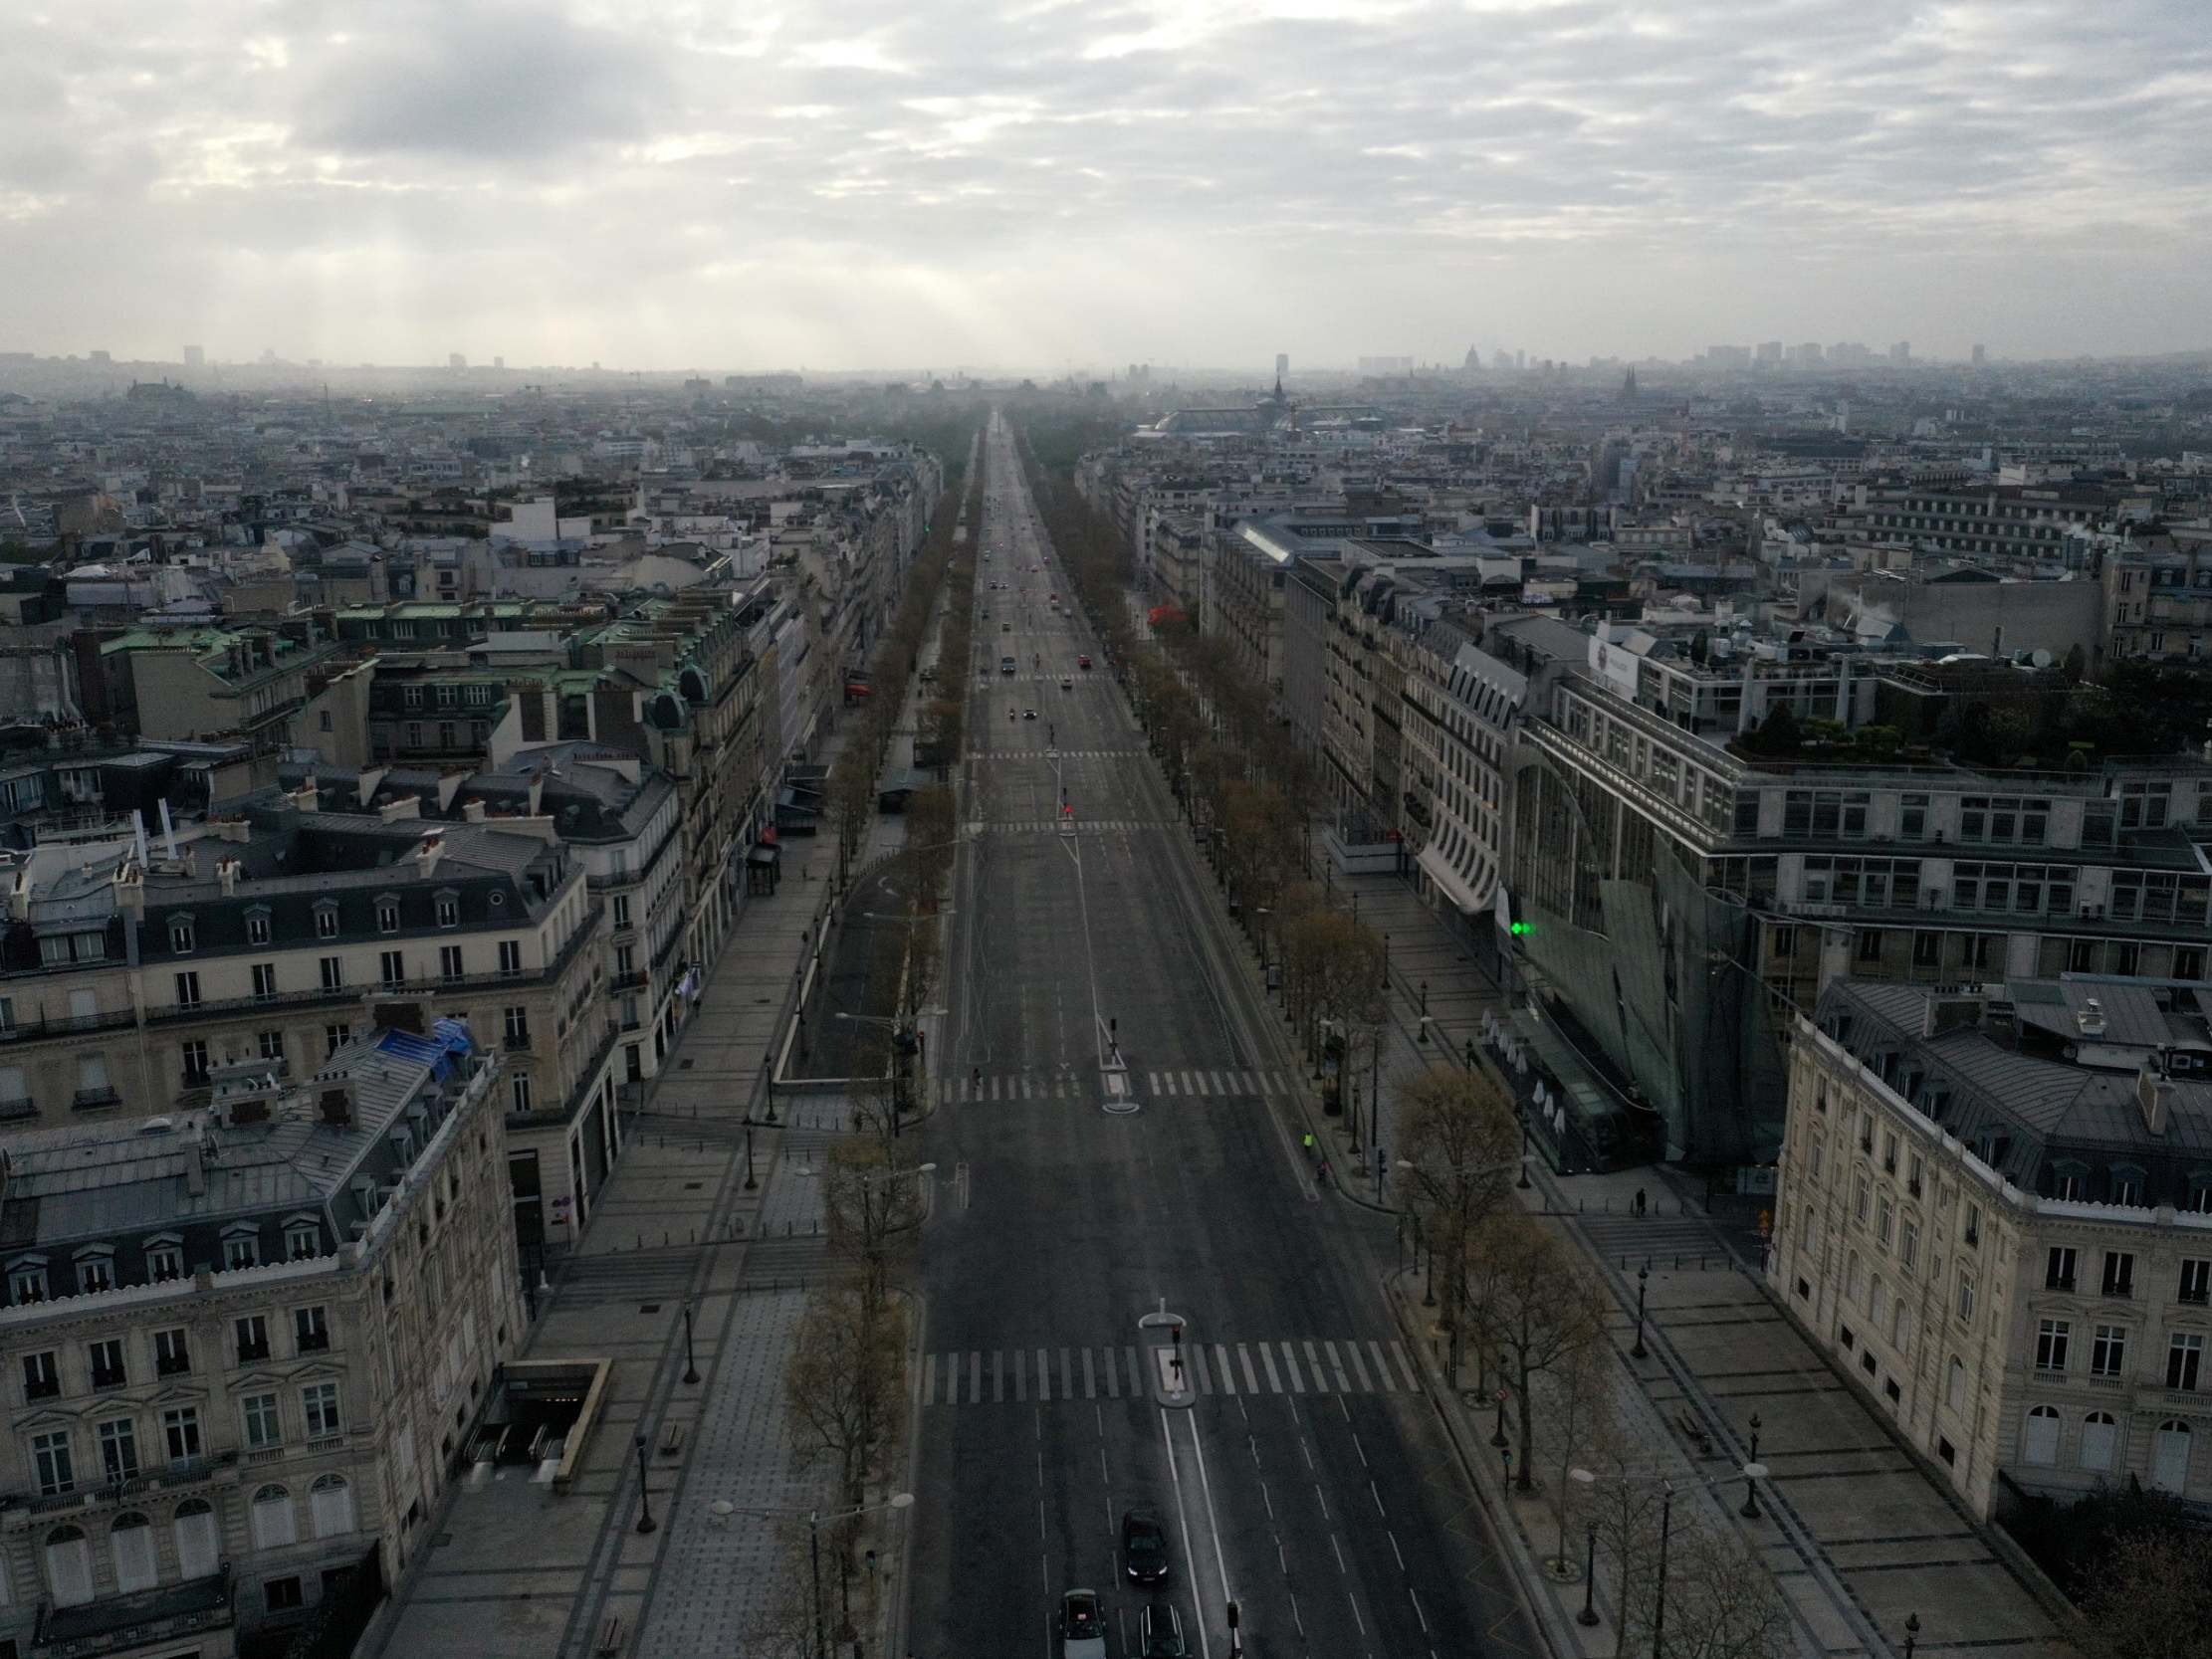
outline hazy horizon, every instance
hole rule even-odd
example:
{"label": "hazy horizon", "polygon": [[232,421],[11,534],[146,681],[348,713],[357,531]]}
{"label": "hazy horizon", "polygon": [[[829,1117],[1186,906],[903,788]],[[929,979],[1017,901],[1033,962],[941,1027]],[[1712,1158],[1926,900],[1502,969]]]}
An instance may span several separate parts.
{"label": "hazy horizon", "polygon": [[546,7],[214,0],[186,11],[99,0],[19,24],[0,140],[0,349],[174,362],[187,341],[214,359],[435,366],[456,350],[481,363],[860,372],[884,363],[1037,374],[1179,360],[1331,368],[1377,353],[1454,364],[1469,345],[1563,358],[1687,358],[1708,343],[1910,340],[1921,358],[2162,355],[2212,344],[2211,33],[2187,0],[2123,0],[2093,12],[2040,0],[1924,6],[1821,0],[1629,6],[1521,0],[1151,4],[856,5],[832,14],[719,11],[693,4]]}

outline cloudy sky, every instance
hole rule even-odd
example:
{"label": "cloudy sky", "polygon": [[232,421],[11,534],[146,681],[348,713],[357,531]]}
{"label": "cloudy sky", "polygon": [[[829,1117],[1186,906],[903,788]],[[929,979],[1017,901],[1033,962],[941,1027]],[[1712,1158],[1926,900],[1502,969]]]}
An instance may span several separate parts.
{"label": "cloudy sky", "polygon": [[1689,353],[1711,340],[1911,338],[1922,354],[2126,352],[2212,345],[2212,48],[2206,1],[1597,0],[842,0],[838,5],[628,0],[566,6],[448,0],[10,0],[0,117],[0,348],[174,358],[186,340],[221,358],[471,359],[658,367],[1095,367],[1128,361],[1328,364],[1375,352],[1456,360],[1470,343],[1554,355]]}

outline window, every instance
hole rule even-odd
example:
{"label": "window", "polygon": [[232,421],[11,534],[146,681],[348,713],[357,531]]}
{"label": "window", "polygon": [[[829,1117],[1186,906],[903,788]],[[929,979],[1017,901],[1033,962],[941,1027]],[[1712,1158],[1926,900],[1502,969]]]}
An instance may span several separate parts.
{"label": "window", "polygon": [[259,1266],[259,1241],[257,1235],[246,1233],[226,1237],[224,1243],[225,1269],[236,1270]]}
{"label": "window", "polygon": [[120,1339],[101,1339],[88,1345],[92,1381],[94,1388],[115,1388],[125,1385],[127,1377],[122,1345]]}
{"label": "window", "polygon": [[1918,1251],[1918,1226],[1914,1220],[1907,1218],[1901,1223],[1899,1248],[1900,1258],[1905,1269],[1909,1271],[1916,1266]]}
{"label": "window", "polygon": [[442,978],[455,981],[465,976],[463,947],[456,945],[447,945],[439,947],[439,971]]}
{"label": "window", "polygon": [[1940,959],[1940,933],[1920,929],[1914,932],[1912,942],[1912,961],[1915,966],[1928,967],[1938,966]]}
{"label": "window", "polygon": [[349,1023],[331,1023],[325,1027],[326,1045],[326,1058],[335,1053],[349,1041],[351,1036],[351,1029]]}
{"label": "window", "polygon": [[2085,1174],[2078,1169],[2061,1168],[2054,1175],[2054,1196],[2065,1201],[2079,1201],[2086,1197],[2087,1184]]}
{"label": "window", "polygon": [[56,1353],[52,1349],[23,1354],[22,1363],[26,1400],[34,1400],[57,1396],[60,1392]]}
{"label": "window", "polygon": [[245,1443],[249,1449],[270,1449],[282,1444],[278,1397],[275,1393],[259,1393],[243,1397],[241,1406]]}
{"label": "window", "polygon": [[337,909],[334,903],[320,904],[316,909],[316,935],[321,938],[335,938],[338,933],[338,920]]}
{"label": "window", "polygon": [[635,949],[632,945],[624,944],[616,946],[614,970],[618,976],[627,977],[635,971]]}
{"label": "window", "polygon": [[270,942],[271,934],[270,916],[265,912],[253,912],[248,914],[246,920],[247,941],[251,944],[262,945]]}
{"label": "window", "polygon": [[1962,1360],[1954,1354],[1949,1361],[1946,1374],[1945,1397],[1946,1406],[1955,1413],[1963,1409],[1965,1393],[1965,1370]]}
{"label": "window", "polygon": [[520,941],[512,939],[504,939],[499,942],[499,971],[502,975],[513,976],[521,974],[523,970],[522,951]]}
{"label": "window", "polygon": [[277,1484],[270,1484],[257,1489],[250,1507],[252,1536],[256,1548],[263,1551],[284,1548],[297,1542],[297,1527],[292,1500],[288,1488]]}
{"label": "window", "polygon": [[34,1465],[42,1496],[56,1496],[74,1490],[75,1482],[71,1437],[67,1429],[59,1429],[34,1435],[32,1441]]}
{"label": "window", "polygon": [[186,1088],[202,1088],[208,1085],[209,1055],[206,1042],[201,1039],[192,1039],[180,1044],[180,1061],[183,1081]]}
{"label": "window", "polygon": [[2081,1467],[2087,1470],[2107,1471],[2112,1470],[2116,1443],[2116,1422],[2109,1412],[2096,1411],[2088,1414],[2084,1420],[2079,1460]]}
{"label": "window", "polygon": [[197,971],[181,971],[174,974],[175,1002],[178,1008],[196,1008],[202,1001]]}
{"label": "window", "polygon": [[2063,1372],[2067,1369],[2070,1341],[2070,1323],[2066,1321],[2046,1319],[2039,1322],[2036,1352],[2036,1368],[2041,1371]]}
{"label": "window", "polygon": [[1855,1175],[1854,1186],[1854,1213],[1857,1220],[1862,1223],[1866,1222],[1870,1214],[1871,1194],[1869,1185],[1865,1174]]}
{"label": "window", "polygon": [[299,1609],[304,1603],[302,1580],[298,1574],[267,1579],[264,1583],[265,1598],[267,1610],[273,1613]]}
{"label": "window", "polygon": [[2127,1338],[2126,1327],[2101,1324],[2096,1329],[2090,1371],[2093,1377],[2114,1379],[2121,1377],[2124,1371]]}
{"label": "window", "polygon": [[2106,1296],[2126,1298],[2132,1296],[2132,1280],[2134,1257],[2133,1252],[2105,1251],[2103,1258],[2103,1276],[2102,1293]]}
{"label": "window", "polygon": [[1824,1142],[1816,1138],[1809,1141],[1809,1170],[1810,1178],[1817,1181],[1822,1177],[1824,1161]]}
{"label": "window", "polygon": [[189,953],[195,948],[195,930],[190,918],[174,918],[169,924],[169,940],[171,952],[179,954]]}
{"label": "window", "polygon": [[437,926],[441,928],[452,928],[457,926],[460,920],[458,898],[450,896],[439,896],[435,902],[435,916]]}
{"label": "window", "polygon": [[238,1318],[234,1322],[234,1335],[238,1360],[242,1363],[266,1359],[270,1352],[265,1317],[260,1314]]}
{"label": "window", "polygon": [[326,955],[319,959],[322,988],[328,992],[344,988],[343,958],[336,955]]}
{"label": "window", "polygon": [[1857,959],[1864,964],[1880,961],[1883,935],[1881,930],[1860,930],[1857,934],[1856,953]]}
{"label": "window", "polygon": [[2167,1390],[2194,1391],[2198,1385],[2204,1339],[2198,1334],[2177,1332],[2170,1335],[2165,1383]]}
{"label": "window", "polygon": [[112,1260],[111,1256],[95,1255],[76,1262],[79,1294],[93,1294],[112,1289],[114,1284]]}
{"label": "window", "polygon": [[45,1549],[47,1572],[56,1605],[65,1607],[85,1604],[94,1600],[95,1590],[89,1541],[81,1528],[66,1524],[47,1535]]}
{"label": "window", "polygon": [[530,1044],[530,1037],[527,1007],[511,1006],[503,1010],[505,1044],[512,1049],[527,1049]]}
{"label": "window", "polygon": [[1863,1299],[1864,1284],[1862,1264],[1857,1252],[1853,1251],[1847,1257],[1846,1287],[1846,1299],[1855,1305]]}
{"label": "window", "polygon": [[188,1374],[191,1369],[187,1331],[184,1327],[159,1330],[154,1335],[154,1347],[157,1375],[166,1376]]}
{"label": "window", "polygon": [[316,1536],[321,1539],[344,1536],[358,1530],[350,1486],[343,1476],[332,1473],[319,1477],[312,1486],[310,1496],[311,1516]]}
{"label": "window", "polygon": [[1963,1232],[1963,1243],[1969,1247],[1978,1247],[1981,1215],[1978,1205],[1968,1204],[1965,1208],[1965,1218]]}
{"label": "window", "polygon": [[1894,1132],[1884,1131],[1882,1139],[1882,1168],[1885,1173],[1892,1174],[1896,1173],[1898,1150],[1898,1141]]}
{"label": "window", "polygon": [[302,1389],[303,1412],[308,1436],[312,1440],[341,1433],[337,1385],[333,1380],[308,1385]]}
{"label": "window", "polygon": [[331,1345],[326,1306],[316,1305],[295,1310],[296,1344],[298,1350],[303,1353],[328,1349]]}
{"label": "window", "polygon": [[165,1408],[162,1413],[164,1440],[168,1457],[174,1463],[199,1457],[202,1447],[200,1427],[196,1407],[176,1406]]}
{"label": "window", "polygon": [[286,1227],[286,1256],[288,1260],[299,1261],[312,1259],[320,1254],[320,1228],[312,1222],[296,1222]]}
{"label": "window", "polygon": [[48,1295],[47,1275],[44,1266],[21,1266],[11,1270],[9,1282],[12,1303],[17,1305],[44,1302]]}
{"label": "window", "polygon": [[531,1081],[527,1075],[517,1074],[511,1078],[511,1111],[517,1115],[528,1115],[533,1109],[532,1101],[533,1095]]}
{"label": "window", "polygon": [[1885,1193],[1880,1200],[1878,1211],[1878,1240],[1882,1248],[1887,1249],[1892,1240],[1895,1216],[1893,1203]]}
{"label": "window", "polygon": [[135,1436],[135,1422],[129,1418],[119,1418],[100,1423],[97,1428],[103,1474],[106,1482],[114,1483],[135,1479],[140,1471]]}
{"label": "window", "polygon": [[379,933],[396,933],[400,926],[400,912],[396,900],[378,900],[375,909],[376,925]]}
{"label": "window", "polygon": [[2061,1422],[2058,1410],[2051,1405],[2037,1405],[2028,1412],[2022,1446],[2023,1462],[2035,1466],[2051,1466],[2057,1462]]}
{"label": "window", "polygon": [[384,950],[379,955],[379,972],[381,984],[386,988],[398,987],[405,982],[404,953],[399,950]]}
{"label": "window", "polygon": [[2045,1289],[2071,1291],[2076,1288],[2076,1274],[2077,1252],[2073,1247],[2051,1247],[2047,1253]]}
{"label": "window", "polygon": [[1958,1319],[1962,1322],[1970,1325],[1973,1318],[1975,1302],[1975,1282],[1971,1276],[1962,1271],[1958,1274],[1955,1306]]}
{"label": "window", "polygon": [[257,1032],[257,1056],[264,1061],[280,1063],[286,1061],[285,1033],[280,1029]]}
{"label": "window", "polygon": [[630,897],[626,894],[614,896],[612,902],[612,926],[617,929],[623,929],[631,926],[631,916]]}
{"label": "window", "polygon": [[1924,1159],[1919,1152],[1909,1154],[1907,1168],[1907,1191],[1909,1196],[1916,1198],[1921,1196],[1924,1170]]}
{"label": "window", "polygon": [[2212,1258],[2185,1258],[2180,1262],[2177,1292],[2177,1299],[2184,1304],[2202,1306],[2212,1300]]}

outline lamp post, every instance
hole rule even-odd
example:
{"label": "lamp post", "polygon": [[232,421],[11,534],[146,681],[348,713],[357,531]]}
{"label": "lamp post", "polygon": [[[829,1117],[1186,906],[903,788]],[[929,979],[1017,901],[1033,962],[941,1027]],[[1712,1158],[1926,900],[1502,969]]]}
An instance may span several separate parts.
{"label": "lamp post", "polygon": [[688,1385],[697,1385],[700,1379],[695,1360],[693,1331],[693,1306],[688,1300],[683,1310],[685,1330],[687,1366],[682,1380]]}
{"label": "lamp post", "polygon": [[1747,1463],[1742,1470],[1746,1483],[1746,1499],[1739,1513],[1746,1520],[1757,1520],[1762,1517],[1757,1498],[1756,1481],[1767,1474],[1767,1466],[1754,1460]]}
{"label": "lamp post", "polygon": [[1672,1487],[1667,1485],[1662,1502],[1662,1521],[1659,1540],[1654,1621],[1652,1659],[1661,1659],[1661,1647],[1665,1601],[1668,1545],[1670,1534]]}
{"label": "lamp post", "polygon": [[649,1535],[658,1529],[650,1511],[647,1481],[647,1436],[639,1431],[634,1437],[634,1447],[640,1475],[640,1517],[635,1526],[636,1534]]}
{"label": "lamp post", "polygon": [[759,1519],[783,1520],[803,1516],[809,1528],[810,1570],[815,1659],[828,1659],[828,1647],[821,1596],[819,1564],[819,1527],[824,1522],[838,1522],[887,1510],[904,1511],[914,1504],[913,1494],[901,1492],[878,1504],[864,1505],[827,1515],[812,1510],[743,1507],[719,1499],[712,1507],[714,1513],[723,1518],[741,1514]]}
{"label": "lamp post", "polygon": [[1386,930],[1382,935],[1383,944],[1382,951],[1382,972],[1381,989],[1387,993],[1390,987],[1390,970],[1389,966],[1390,950],[1390,934]]}
{"label": "lamp post", "polygon": [[746,1127],[747,1133],[747,1176],[744,1190],[752,1191],[758,1189],[758,1181],[755,1173],[754,1154],[753,1126],[749,1123]]}
{"label": "lamp post", "polygon": [[1528,1190],[1532,1185],[1528,1170],[1529,1161],[1532,1151],[1527,1102],[1516,1099],[1516,1109],[1521,1135],[1521,1144],[1518,1179],[1516,1185],[1519,1190]]}
{"label": "lamp post", "polygon": [[1508,1391],[1502,1384],[1495,1390],[1496,1416],[1495,1428],[1490,1443],[1493,1447],[1503,1448],[1509,1445],[1505,1422]]}
{"label": "lamp post", "polygon": [[[1597,1524],[1593,1516],[1587,1523],[1585,1577],[1586,1589],[1584,1607],[1576,1614],[1577,1622],[1585,1626],[1593,1626],[1599,1622],[1594,1606],[1595,1553]],[[1585,1501],[1595,1484],[1596,1476],[1587,1469],[1576,1467],[1568,1471],[1569,1478],[1584,1491]],[[1565,1504],[1561,1508],[1560,1538],[1558,1554],[1563,1567],[1565,1562]]]}
{"label": "lamp post", "polygon": [[1418,1040],[1425,1044],[1429,1041],[1429,988],[1425,978],[1419,984],[1419,1011]]}
{"label": "lamp post", "polygon": [[1649,1272],[1649,1266],[1638,1269],[1638,1304],[1636,1338],[1632,1350],[1632,1355],[1641,1359],[1649,1356],[1644,1338],[1646,1295]]}

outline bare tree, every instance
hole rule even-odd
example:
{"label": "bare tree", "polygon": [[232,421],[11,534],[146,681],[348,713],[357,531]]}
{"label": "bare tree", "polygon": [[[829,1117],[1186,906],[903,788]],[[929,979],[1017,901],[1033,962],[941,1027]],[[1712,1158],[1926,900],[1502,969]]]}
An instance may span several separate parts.
{"label": "bare tree", "polygon": [[1588,1495],[1570,1473],[1578,1466],[1585,1467],[1613,1442],[1618,1423],[1617,1358],[1610,1343],[1602,1341],[1573,1352],[1550,1370],[1546,1388],[1545,1437],[1556,1472],[1552,1503],[1557,1539],[1555,1557],[1563,1569],[1574,1564],[1569,1543],[1570,1528],[1587,1517]]}
{"label": "bare tree", "polygon": [[2212,1659],[2212,1534],[2138,1531],[2121,1536],[2103,1556],[2084,1600],[2083,1646],[2100,1659]]}
{"label": "bare tree", "polygon": [[872,1304],[859,1284],[840,1284],[816,1291],[801,1318],[785,1373],[785,1394],[793,1414],[797,1447],[803,1459],[833,1462],[841,1507],[857,1508],[864,1502],[865,1482],[875,1456],[897,1437],[904,1421],[904,1323],[896,1304],[886,1299]]}
{"label": "bare tree", "polygon": [[1662,1512],[1666,1494],[1662,1483],[1625,1455],[1627,1448],[1617,1443],[1599,1460],[1598,1479],[1589,1493],[1590,1521],[1596,1526],[1599,1547],[1613,1566],[1619,1600],[1614,1659],[1627,1659],[1634,1643],[1649,1632]]}
{"label": "bare tree", "polygon": [[1788,1610],[1757,1549],[1725,1524],[1715,1524],[1696,1510],[1685,1526],[1678,1506],[1667,1559],[1665,1614],[1660,1633],[1660,1659],[1778,1659],[1788,1646]]}
{"label": "bare tree", "polygon": [[1403,1187],[1431,1234],[1436,1255],[1446,1265],[1450,1377],[1457,1387],[1466,1320],[1469,1241],[1484,1221],[1510,1203],[1519,1152],[1519,1134],[1507,1102],[1485,1074],[1430,1069],[1403,1080],[1398,1097]]}
{"label": "bare tree", "polygon": [[1468,1236],[1468,1305],[1474,1326],[1495,1352],[1518,1400],[1519,1488],[1525,1492],[1533,1489],[1535,1381],[1557,1369],[1567,1367],[1607,1347],[1606,1301],[1575,1250],[1556,1234],[1515,1207],[1499,1209]]}

